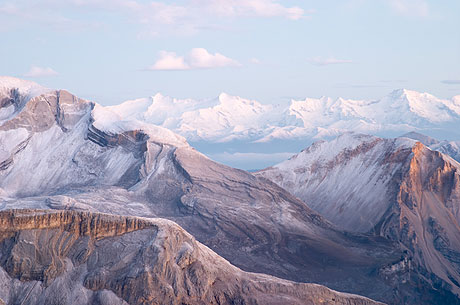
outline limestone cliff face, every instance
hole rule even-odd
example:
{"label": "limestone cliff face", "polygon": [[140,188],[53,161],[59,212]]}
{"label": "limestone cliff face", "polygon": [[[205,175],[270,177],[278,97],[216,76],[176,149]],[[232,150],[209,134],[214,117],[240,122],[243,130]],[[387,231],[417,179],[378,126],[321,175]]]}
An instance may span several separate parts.
{"label": "limestone cliff face", "polygon": [[145,219],[84,212],[25,210],[0,211],[0,299],[6,304],[132,304],[175,304],[322,304],[369,305],[378,303],[366,298],[335,292],[320,285],[295,283],[264,275],[247,273],[233,266],[196,240],[173,222],[160,219]]}
{"label": "limestone cliff face", "polygon": [[[427,278],[432,281],[434,286],[444,286],[460,294],[460,231],[459,220],[460,192],[460,178],[459,173],[460,165],[455,161],[437,151],[431,151],[422,144],[418,143],[413,147],[411,157],[407,165],[407,171],[401,178],[395,198],[395,204],[389,210],[384,221],[379,228],[381,234],[387,236],[392,239],[400,241],[407,250],[415,264],[425,269]],[[436,275],[440,279],[430,278],[430,274]]]}

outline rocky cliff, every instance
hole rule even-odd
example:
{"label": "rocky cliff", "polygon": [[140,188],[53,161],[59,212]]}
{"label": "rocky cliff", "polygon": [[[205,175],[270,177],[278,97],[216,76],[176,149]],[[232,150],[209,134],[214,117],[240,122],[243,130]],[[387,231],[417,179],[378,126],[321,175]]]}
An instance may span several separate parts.
{"label": "rocky cliff", "polygon": [[319,285],[295,283],[260,274],[246,273],[233,266],[196,240],[173,222],[160,219],[149,219],[84,212],[27,210],[0,211],[0,299],[6,304],[124,304],[175,304],[325,304],[362,305],[381,304],[365,298],[336,292]]}

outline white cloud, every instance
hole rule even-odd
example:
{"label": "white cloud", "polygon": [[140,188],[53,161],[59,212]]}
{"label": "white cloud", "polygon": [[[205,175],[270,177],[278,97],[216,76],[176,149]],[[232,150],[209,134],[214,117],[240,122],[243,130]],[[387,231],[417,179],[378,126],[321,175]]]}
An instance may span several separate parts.
{"label": "white cloud", "polygon": [[261,64],[261,61],[257,58],[251,58],[250,61],[252,64]]}
{"label": "white cloud", "polygon": [[29,77],[40,77],[55,76],[59,74],[54,70],[52,68],[48,67],[31,66],[30,70],[26,73],[25,72],[24,76]]}
{"label": "white cloud", "polygon": [[202,6],[207,8],[214,13],[223,16],[246,16],[269,17],[281,17],[294,20],[298,20],[305,16],[306,12],[305,10],[297,6],[289,7],[284,6],[277,1],[273,0],[198,0],[197,3]]}
{"label": "white cloud", "polygon": [[203,48],[194,48],[189,53],[184,56],[180,56],[173,52],[161,51],[159,53],[159,58],[148,70],[183,70],[200,69],[215,68],[231,66],[241,66],[238,62],[219,53],[212,54]]}
{"label": "white cloud", "polygon": [[173,52],[161,51],[159,53],[159,59],[148,69],[153,70],[186,70],[190,69],[190,67],[185,61],[184,57],[182,56],[177,56],[177,54]]}
{"label": "white cloud", "polygon": [[[9,22],[17,21],[38,23],[60,29],[63,23],[67,28],[86,29],[100,27],[104,19],[100,18],[96,13],[111,13],[116,18],[120,18],[125,22],[139,23],[143,26],[140,37],[156,36],[160,34],[167,35],[171,32],[185,34],[195,33],[205,28],[219,27],[225,19],[240,17],[259,17],[263,18],[278,17],[293,20],[298,20],[313,12],[297,6],[284,6],[280,0],[191,0],[175,2],[169,1],[113,0],[18,0],[13,3],[0,5],[0,20],[4,17],[12,18]],[[89,11],[93,17],[80,19],[83,14],[75,14],[75,12],[85,13],[85,11]],[[157,29],[161,27],[161,32]]]}
{"label": "white cloud", "polygon": [[401,15],[410,16],[425,17],[429,15],[429,6],[426,0],[387,0],[390,6],[396,13]]}
{"label": "white cloud", "polygon": [[314,57],[307,60],[311,63],[311,64],[319,66],[324,66],[328,65],[341,64],[351,63],[354,61],[349,60],[339,59],[332,57],[325,58],[321,57]]}

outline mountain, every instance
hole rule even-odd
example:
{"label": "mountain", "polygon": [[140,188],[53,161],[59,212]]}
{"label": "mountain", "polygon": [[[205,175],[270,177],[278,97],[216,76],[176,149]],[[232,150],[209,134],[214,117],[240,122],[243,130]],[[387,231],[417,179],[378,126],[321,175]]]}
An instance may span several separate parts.
{"label": "mountain", "polygon": [[277,139],[290,139],[306,137],[313,138],[332,136],[348,131],[362,132],[367,131],[392,134],[406,130],[422,130],[434,127],[442,128],[443,124],[460,123],[460,97],[455,97],[451,100],[443,100],[429,94],[402,89],[393,91],[382,99],[369,101],[338,98],[334,99],[325,97],[318,99],[311,98],[278,105],[265,105],[258,102],[222,93],[215,99],[197,101],[190,99],[176,99],[158,94],[152,97],[128,101],[108,108],[123,118],[133,118],[165,127],[179,133],[190,141],[227,142],[234,140],[244,140],[254,142],[261,142]]}
{"label": "mountain", "polygon": [[193,305],[198,304],[340,304],[352,304],[361,305],[382,304],[363,297],[336,292],[319,285],[294,283],[261,274],[247,273],[233,266],[194,238],[173,222],[162,219],[152,219],[118,216],[86,212],[38,210],[12,210],[0,212],[0,304],[63,304],[104,304],[117,305],[156,304],[160,305],[175,304]]}
{"label": "mountain", "polygon": [[[274,105],[259,102],[223,93],[214,99],[195,100],[191,99],[177,99],[157,94],[151,97],[127,101],[119,105],[107,107],[123,119],[134,119],[165,127],[183,136],[198,149],[220,162],[246,169],[262,168],[271,165],[274,153],[278,153],[277,162],[281,162],[287,153],[298,151],[316,140],[333,138],[345,132],[358,132],[391,138],[412,131],[422,132],[435,137],[446,137],[457,140],[460,136],[457,128],[460,124],[460,96],[454,97],[450,100],[440,99],[432,95],[404,89],[399,89],[382,98],[374,100],[358,100],[339,98],[335,99],[327,97],[293,100]],[[243,161],[252,154],[258,154],[250,163]]]}
{"label": "mountain", "polygon": [[[80,99],[63,90],[49,92],[29,99],[21,111],[15,113],[0,126],[0,135],[2,151],[0,162],[0,189],[2,209],[68,209],[147,217],[163,217],[175,221],[201,241],[235,264],[247,270],[268,273],[295,280],[327,282],[329,277],[324,274],[324,256],[335,263],[328,269],[338,277],[330,282],[341,289],[352,289],[341,284],[343,277],[351,277],[342,269],[361,270],[355,276],[357,281],[367,282],[369,270],[377,265],[391,264],[401,254],[390,249],[387,244],[370,248],[376,243],[369,239],[362,247],[370,252],[362,254],[347,247],[350,243],[359,247],[360,241],[334,229],[317,214],[313,212],[300,201],[274,184],[255,177],[246,172],[215,163],[189,146],[184,139],[163,128],[133,120],[120,120],[117,115],[95,103]],[[341,257],[338,252],[351,251],[351,257]],[[360,288],[368,293],[373,293],[374,287]],[[381,279],[381,294],[388,289]],[[381,253],[382,258],[373,258],[372,253]],[[309,249],[307,254],[301,249]]]}
{"label": "mountain", "polygon": [[[256,173],[280,185],[300,198],[311,207],[340,228],[354,232],[369,233],[398,242],[408,255],[408,261],[425,270],[427,279],[435,286],[443,285],[458,295],[460,291],[460,217],[459,210],[460,188],[460,164],[450,157],[428,148],[421,143],[407,138],[385,139],[367,135],[353,134],[345,134],[329,142],[321,141],[314,144],[297,155],[286,161]],[[434,145],[435,141],[424,138],[426,142]]]}
{"label": "mountain", "polygon": [[12,88],[1,98],[11,100],[10,104],[25,103],[0,124],[0,201],[2,210],[21,209],[36,210],[36,218],[45,210],[65,210],[151,218],[164,218],[174,221],[201,242],[234,265],[246,271],[264,273],[290,280],[323,284],[333,289],[357,294],[393,304],[459,304],[460,300],[452,292],[446,281],[417,261],[410,263],[407,250],[394,240],[368,233],[350,233],[336,227],[287,191],[264,178],[214,162],[190,146],[184,138],[166,129],[131,118],[124,118],[110,109],[79,98],[64,90],[50,90],[38,96],[20,95],[13,99],[11,92],[22,92],[17,88]]}

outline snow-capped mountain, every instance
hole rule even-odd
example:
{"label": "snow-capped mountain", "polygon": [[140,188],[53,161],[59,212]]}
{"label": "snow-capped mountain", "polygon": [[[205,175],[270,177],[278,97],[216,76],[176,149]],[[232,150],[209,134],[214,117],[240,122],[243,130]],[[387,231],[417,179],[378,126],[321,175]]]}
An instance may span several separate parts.
{"label": "snow-capped mountain", "polygon": [[349,131],[373,133],[383,135],[395,135],[414,130],[422,131],[431,128],[444,129],[445,125],[460,124],[460,95],[446,101],[429,94],[402,89],[396,90],[378,100],[355,100],[339,98],[335,99],[325,97],[318,99],[293,100],[288,103],[277,105],[265,105],[255,101],[222,93],[217,99],[199,101],[188,99],[180,100],[158,94],[150,98],[128,101],[116,106],[107,107],[124,118],[134,118],[168,128],[186,137],[189,141],[224,142],[235,140],[243,140],[251,142],[262,142],[279,139],[306,139],[330,137]]}
{"label": "snow-capped mountain", "polygon": [[106,107],[123,118],[132,118],[168,128],[184,136],[190,141],[197,141],[226,142],[239,139],[246,140],[259,137],[264,134],[264,129],[272,127],[278,118],[274,112],[276,107],[269,105],[264,105],[258,102],[222,93],[218,98],[200,101],[189,99],[177,99],[157,94],[153,97],[128,101],[116,106]]}
{"label": "snow-capped mountain", "polygon": [[[452,158],[437,151],[432,150],[421,143],[408,138],[384,139],[373,136],[357,134],[344,134],[329,142],[319,141],[286,161],[256,173],[276,183],[302,199],[313,209],[341,228],[351,231],[375,234],[398,242],[408,251],[411,262],[425,267],[451,286],[456,293],[460,293],[460,228],[460,164]],[[425,142],[435,145],[437,141],[424,137]]]}
{"label": "snow-capped mountain", "polygon": [[[152,97],[128,101],[118,105],[106,108],[125,119],[134,119],[165,127],[183,136],[198,149],[215,160],[237,168],[250,169],[263,168],[282,161],[288,153],[292,154],[319,139],[330,139],[346,132],[356,132],[376,135],[383,137],[395,137],[408,132],[417,131],[433,136],[456,140],[460,139],[460,96],[448,100],[440,99],[430,94],[401,89],[392,92],[381,99],[373,100],[332,99],[327,97],[288,101],[277,104],[266,104],[223,93],[216,98],[204,100],[178,99],[157,94]],[[244,158],[251,158],[250,162]]]}

